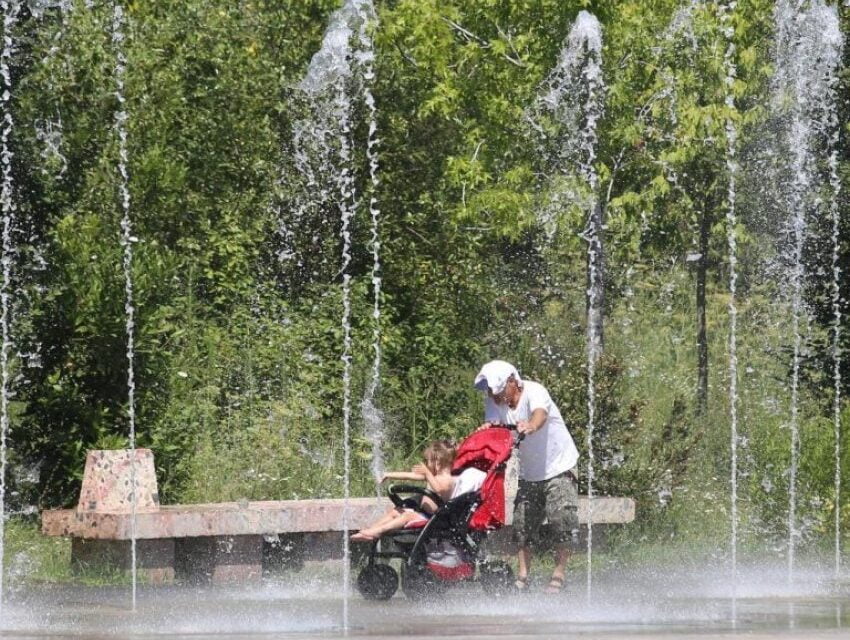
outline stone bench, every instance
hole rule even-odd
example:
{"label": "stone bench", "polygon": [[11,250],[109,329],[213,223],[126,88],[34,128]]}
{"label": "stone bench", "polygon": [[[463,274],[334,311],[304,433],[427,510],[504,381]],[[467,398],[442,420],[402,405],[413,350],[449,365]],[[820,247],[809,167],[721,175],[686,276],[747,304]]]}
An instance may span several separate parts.
{"label": "stone bench", "polygon": [[[367,498],[230,502],[224,503],[160,506],[152,451],[138,448],[133,466],[130,451],[92,451],[88,453],[79,503],[76,509],[42,511],[42,533],[51,536],[72,537],[72,562],[79,564],[98,562],[121,568],[129,567],[131,538],[137,540],[137,569],[144,580],[159,583],[171,582],[177,577],[185,580],[218,583],[252,581],[260,579],[274,552],[295,560],[341,558],[343,546],[343,512],[347,508],[348,530],[358,530],[385,511],[391,503],[387,498]],[[597,497],[592,504],[593,524],[627,523],[634,519],[635,505],[632,499]],[[587,498],[580,498],[579,520],[586,525],[589,512]],[[134,518],[131,505],[134,475],[138,498]],[[506,537],[507,527],[498,534]]]}

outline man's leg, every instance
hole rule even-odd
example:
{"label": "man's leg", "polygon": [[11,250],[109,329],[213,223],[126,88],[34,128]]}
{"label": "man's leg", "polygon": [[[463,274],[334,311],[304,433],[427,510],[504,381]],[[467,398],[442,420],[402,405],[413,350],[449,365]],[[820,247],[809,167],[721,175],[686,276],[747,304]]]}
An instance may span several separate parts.
{"label": "man's leg", "polygon": [[518,579],[523,582],[527,581],[529,573],[531,561],[531,552],[529,546],[524,546],[519,549],[517,554],[518,564]]}
{"label": "man's leg", "polygon": [[515,504],[513,525],[515,542],[518,549],[517,556],[518,563],[516,588],[521,589],[526,589],[531,565],[531,557],[530,540],[533,533],[538,530],[542,524],[544,513],[539,483],[528,482],[520,480],[516,497]]}
{"label": "man's leg", "polygon": [[546,593],[559,593],[563,587],[567,563],[570,557],[569,541],[573,530],[578,528],[577,508],[578,502],[578,495],[576,483],[572,478],[565,475],[554,478],[547,482],[546,493],[546,512],[548,521],[554,537],[554,556],[555,564],[549,584],[546,589]]}
{"label": "man's leg", "polygon": [[553,578],[559,578],[562,582],[565,577],[566,566],[571,555],[571,552],[568,545],[559,542],[555,547],[554,553],[555,557],[555,566],[552,575]]}

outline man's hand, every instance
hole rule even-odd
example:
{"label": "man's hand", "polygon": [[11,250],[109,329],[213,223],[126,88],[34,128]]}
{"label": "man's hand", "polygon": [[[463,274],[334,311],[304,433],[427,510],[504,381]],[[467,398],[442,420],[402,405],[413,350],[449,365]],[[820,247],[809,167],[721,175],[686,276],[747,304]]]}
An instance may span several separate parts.
{"label": "man's hand", "polygon": [[533,433],[542,428],[548,418],[548,414],[543,408],[537,408],[532,413],[529,421],[521,420],[517,422],[516,427],[518,433],[527,435]]}
{"label": "man's hand", "polygon": [[518,433],[523,434],[533,433],[536,429],[530,421],[521,420],[516,422],[516,429]]}
{"label": "man's hand", "polygon": [[489,422],[485,422],[480,425],[475,431],[479,431],[493,427],[493,423]]}

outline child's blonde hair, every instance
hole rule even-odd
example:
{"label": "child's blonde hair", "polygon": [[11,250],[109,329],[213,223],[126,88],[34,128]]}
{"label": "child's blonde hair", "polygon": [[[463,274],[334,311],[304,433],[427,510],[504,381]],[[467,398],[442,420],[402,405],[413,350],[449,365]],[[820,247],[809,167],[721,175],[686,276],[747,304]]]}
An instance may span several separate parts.
{"label": "child's blonde hair", "polygon": [[456,447],[448,440],[437,440],[429,444],[425,449],[423,453],[424,462],[430,469],[437,469],[450,468],[456,455]]}

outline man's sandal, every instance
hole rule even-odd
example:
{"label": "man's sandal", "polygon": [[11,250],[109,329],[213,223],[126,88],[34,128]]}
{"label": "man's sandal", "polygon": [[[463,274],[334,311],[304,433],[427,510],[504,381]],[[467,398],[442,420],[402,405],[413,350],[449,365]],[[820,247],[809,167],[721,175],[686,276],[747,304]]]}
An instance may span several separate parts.
{"label": "man's sandal", "polygon": [[545,593],[550,594],[557,594],[561,592],[563,588],[564,584],[564,577],[553,576],[550,580],[545,590]]}
{"label": "man's sandal", "polygon": [[520,576],[516,578],[514,585],[515,589],[520,592],[524,592],[528,591],[529,587],[529,580],[528,576]]}

